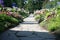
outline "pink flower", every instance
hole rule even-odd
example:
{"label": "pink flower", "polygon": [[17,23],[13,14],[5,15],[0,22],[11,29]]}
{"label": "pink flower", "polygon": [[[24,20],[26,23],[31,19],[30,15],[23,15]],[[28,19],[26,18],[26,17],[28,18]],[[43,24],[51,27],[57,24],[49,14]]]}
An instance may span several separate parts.
{"label": "pink flower", "polygon": [[12,13],[11,12],[7,12],[7,15],[11,16]]}

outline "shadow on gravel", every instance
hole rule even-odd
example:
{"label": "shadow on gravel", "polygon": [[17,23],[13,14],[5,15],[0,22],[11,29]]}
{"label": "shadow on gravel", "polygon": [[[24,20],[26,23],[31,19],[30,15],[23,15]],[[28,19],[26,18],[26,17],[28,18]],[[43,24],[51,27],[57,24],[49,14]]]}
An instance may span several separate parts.
{"label": "shadow on gravel", "polygon": [[30,31],[17,31],[19,30],[15,31],[13,30],[9,30],[5,32],[0,35],[0,40],[55,40],[55,37],[51,34],[47,32],[42,32]]}

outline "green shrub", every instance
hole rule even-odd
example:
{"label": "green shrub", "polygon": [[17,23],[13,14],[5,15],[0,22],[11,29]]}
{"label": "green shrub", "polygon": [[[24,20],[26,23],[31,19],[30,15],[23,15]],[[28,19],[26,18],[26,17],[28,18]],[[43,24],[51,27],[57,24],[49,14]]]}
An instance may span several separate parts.
{"label": "green shrub", "polygon": [[59,17],[56,16],[46,21],[40,23],[41,26],[45,26],[45,28],[46,28],[50,31],[54,31],[60,28],[60,17],[58,16]]}
{"label": "green shrub", "polygon": [[42,14],[38,15],[36,15],[35,18],[38,22],[39,23],[43,21],[44,19],[44,15]]}
{"label": "green shrub", "polygon": [[0,21],[6,21],[12,23],[18,23],[18,20],[17,19],[12,17],[5,14],[0,14]]}
{"label": "green shrub", "polygon": [[[43,14],[43,12],[40,14],[35,15],[35,19],[40,21],[39,22],[39,23],[45,20],[45,17],[46,19],[48,15],[50,15],[48,10],[45,10]],[[43,11],[43,10],[42,9],[42,11]]]}
{"label": "green shrub", "polygon": [[60,28],[60,26],[58,22],[57,23],[53,22],[52,22],[48,24],[48,30],[53,32],[54,31]]}
{"label": "green shrub", "polygon": [[12,17],[13,16],[9,16],[7,15],[2,13],[1,15],[0,13],[0,32],[9,27],[10,26],[12,26],[14,24],[15,25],[19,23],[19,19],[18,21],[17,19]]}
{"label": "green shrub", "polygon": [[[52,15],[51,14],[50,12],[45,12],[47,13],[43,15],[46,15],[44,16],[47,20],[41,22],[40,25],[41,26],[45,28],[51,32],[54,33],[57,39],[56,40],[60,39],[60,6],[57,6],[56,9],[50,9],[52,10],[49,11],[54,11],[55,10],[56,14],[55,12],[54,17],[53,15],[49,17],[48,16],[48,15]],[[48,17],[48,19],[46,18]]]}
{"label": "green shrub", "polygon": [[37,20],[41,19],[40,18],[40,15],[36,15],[35,18]]}
{"label": "green shrub", "polygon": [[18,13],[13,13],[11,16],[17,19],[18,20],[20,21],[18,22],[23,22],[23,16],[22,16]]}
{"label": "green shrub", "polygon": [[25,18],[29,16],[29,14],[21,11],[19,11],[20,15],[21,15]]}

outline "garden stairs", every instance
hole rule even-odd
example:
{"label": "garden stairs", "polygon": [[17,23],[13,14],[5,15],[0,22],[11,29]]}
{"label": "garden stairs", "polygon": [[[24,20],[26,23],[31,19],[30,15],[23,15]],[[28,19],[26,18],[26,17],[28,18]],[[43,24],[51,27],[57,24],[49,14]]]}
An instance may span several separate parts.
{"label": "garden stairs", "polygon": [[55,40],[55,39],[54,35],[53,35],[46,30],[40,27],[40,26],[37,21],[36,22],[33,16],[33,15],[32,13],[29,17],[25,18],[23,23],[21,23],[16,27],[10,29],[6,31],[2,34],[0,36],[0,40]]}

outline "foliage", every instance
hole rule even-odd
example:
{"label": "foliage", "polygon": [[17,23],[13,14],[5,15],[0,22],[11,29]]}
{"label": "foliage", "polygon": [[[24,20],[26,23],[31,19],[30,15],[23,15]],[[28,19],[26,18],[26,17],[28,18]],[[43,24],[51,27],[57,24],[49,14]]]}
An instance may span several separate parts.
{"label": "foliage", "polygon": [[35,13],[35,19],[39,21],[39,23],[43,21],[44,19],[45,21],[45,17],[46,19],[49,14],[49,11],[45,9],[46,10],[40,10],[40,12]]}
{"label": "foliage", "polygon": [[29,14],[22,11],[19,11],[20,15],[21,15],[25,18],[29,16]]}
{"label": "foliage", "polygon": [[13,0],[4,0],[4,3],[5,7],[12,7],[12,4]]}
{"label": "foliage", "polygon": [[15,25],[19,23],[19,21],[17,19],[7,15],[2,13],[1,15],[0,13],[0,32],[12,25],[15,24]]}
{"label": "foliage", "polygon": [[24,0],[13,0],[13,3],[16,3],[17,6],[21,8],[25,7],[24,6]]}
{"label": "foliage", "polygon": [[0,3],[0,8],[2,8],[1,4]]}
{"label": "foliage", "polygon": [[[52,16],[51,12],[46,12],[45,18],[47,19],[39,24],[44,27],[50,31],[53,32],[59,29],[60,29],[60,13],[59,9],[60,10],[58,6],[55,10],[55,13],[57,11],[58,12],[53,15],[55,16]],[[50,15],[50,16],[49,17],[49,15]],[[57,10],[56,10],[56,9],[57,9]]]}
{"label": "foliage", "polygon": [[43,21],[44,19],[44,15],[40,14],[41,15],[37,15],[35,18],[39,23]]}
{"label": "foliage", "polygon": [[36,18],[34,19],[39,20],[40,16],[41,15],[38,15],[34,17]]}
{"label": "foliage", "polygon": [[38,9],[39,11],[42,7],[42,3],[43,5],[44,0],[27,0],[26,4],[25,5],[25,9],[30,11],[31,12]]}
{"label": "foliage", "polygon": [[53,7],[57,6],[57,2],[60,2],[60,0],[53,0],[49,1],[51,0],[46,0],[45,4],[44,2],[43,5],[44,3],[43,7],[46,8],[55,8]]}
{"label": "foliage", "polygon": [[[10,11],[8,10],[2,9],[4,10],[0,11],[0,32],[4,31],[4,30],[13,26],[13,27],[17,25],[22,22],[23,22],[23,18],[26,18],[29,14],[23,11],[18,11],[11,9]],[[13,10],[13,11],[12,12],[12,10]]]}
{"label": "foliage", "polygon": [[48,29],[48,30],[53,31],[54,31],[60,28],[60,22],[59,18],[54,19],[56,18],[51,18],[48,24],[47,23]]}
{"label": "foliage", "polygon": [[24,4],[24,0],[4,0],[5,7],[12,7],[12,4],[15,3],[16,8],[17,6],[21,8],[23,8]]}
{"label": "foliage", "polygon": [[19,22],[22,22],[23,20],[23,16],[18,13],[14,13],[12,14],[11,15],[11,16],[19,20]]}

